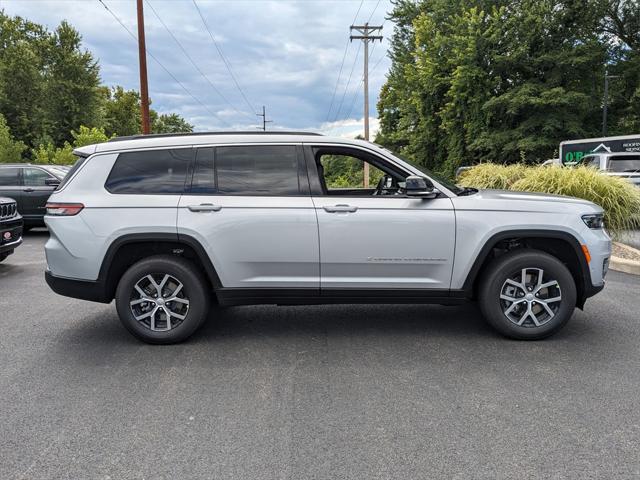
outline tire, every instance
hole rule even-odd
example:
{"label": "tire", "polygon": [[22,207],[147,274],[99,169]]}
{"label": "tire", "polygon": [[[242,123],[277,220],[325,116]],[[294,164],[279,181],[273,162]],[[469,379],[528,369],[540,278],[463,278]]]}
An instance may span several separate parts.
{"label": "tire", "polygon": [[8,252],[0,253],[0,262],[2,262],[14,251],[12,251]]}
{"label": "tire", "polygon": [[478,291],[480,309],[486,321],[501,334],[510,338],[524,340],[539,340],[552,335],[561,329],[568,321],[572,315],[576,305],[576,287],[575,282],[569,270],[559,259],[541,251],[528,249],[509,252],[499,257],[489,264],[481,278]]}
{"label": "tire", "polygon": [[[146,258],[136,263],[127,270],[120,279],[115,295],[117,312],[124,327],[138,339],[151,344],[167,344],[178,343],[188,338],[199,328],[206,318],[209,310],[210,294],[208,284],[205,279],[192,263],[180,257],[160,255]],[[158,287],[161,287],[163,299],[158,300]]]}

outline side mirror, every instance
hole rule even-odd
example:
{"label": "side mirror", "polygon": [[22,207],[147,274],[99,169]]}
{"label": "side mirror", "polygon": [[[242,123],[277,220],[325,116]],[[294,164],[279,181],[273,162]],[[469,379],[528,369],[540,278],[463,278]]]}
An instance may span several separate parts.
{"label": "side mirror", "polygon": [[45,179],[45,185],[49,186],[58,187],[60,184],[61,183],[59,179],[51,177]]}
{"label": "side mirror", "polygon": [[408,176],[405,181],[405,194],[410,197],[429,199],[437,198],[438,192],[434,188],[433,184],[428,180],[426,178],[418,176]]}

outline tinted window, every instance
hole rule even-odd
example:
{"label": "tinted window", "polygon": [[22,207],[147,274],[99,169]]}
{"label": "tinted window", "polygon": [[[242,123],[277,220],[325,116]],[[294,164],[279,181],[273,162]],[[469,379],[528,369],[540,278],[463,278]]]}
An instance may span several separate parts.
{"label": "tinted window", "polygon": [[636,157],[626,156],[621,156],[619,157],[611,157],[609,161],[609,165],[608,170],[615,172],[633,173],[640,172],[640,156]]}
{"label": "tinted window", "polygon": [[127,194],[176,194],[183,193],[186,175],[193,152],[191,149],[174,149],[172,150],[157,150],[121,153],[118,157],[105,185],[106,189],[112,193]]}
{"label": "tinted window", "polygon": [[215,164],[218,192],[222,194],[249,195],[296,195],[300,193],[298,173],[298,164],[295,146],[234,146],[230,147],[217,147],[215,154]]}
{"label": "tinted window", "polygon": [[214,153],[213,148],[201,148],[197,150],[196,157],[196,161],[191,190],[192,193],[217,193],[214,166]]}
{"label": "tinted window", "polygon": [[0,168],[0,186],[15,186],[19,185],[19,168]]}
{"label": "tinted window", "polygon": [[26,186],[46,186],[46,179],[53,178],[51,175],[43,170],[34,168],[25,168],[23,171],[23,184]]}

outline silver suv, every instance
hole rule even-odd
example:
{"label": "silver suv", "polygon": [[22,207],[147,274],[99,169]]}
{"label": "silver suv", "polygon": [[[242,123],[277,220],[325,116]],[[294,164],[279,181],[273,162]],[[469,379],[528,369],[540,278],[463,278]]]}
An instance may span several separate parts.
{"label": "silver suv", "polygon": [[75,150],[80,160],[49,199],[45,220],[51,234],[46,246],[48,285],[60,295],[107,303],[114,299],[121,322],[133,335],[149,343],[171,343],[187,339],[207,317],[209,305],[363,303],[421,303],[454,304],[477,299],[486,320],[502,334],[519,339],[539,339],[557,332],[586,300],[603,288],[612,244],[603,227],[603,210],[593,203],[569,197],[459,188],[371,143],[297,132],[273,133],[218,133],[124,138]]}

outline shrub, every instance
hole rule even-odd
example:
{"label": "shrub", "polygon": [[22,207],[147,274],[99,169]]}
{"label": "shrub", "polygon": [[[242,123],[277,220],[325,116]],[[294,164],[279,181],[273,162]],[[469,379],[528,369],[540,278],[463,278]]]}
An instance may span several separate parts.
{"label": "shrub", "polygon": [[73,153],[74,149],[83,146],[107,141],[109,138],[105,133],[103,128],[91,128],[84,126],[80,126],[79,131],[72,131],[71,134],[74,138],[73,145],[66,141],[62,147],[56,148],[52,143],[40,144],[37,148],[32,150],[32,154],[35,163],[50,164],[71,165],[75,163],[76,159]]}
{"label": "shrub", "polygon": [[603,174],[593,168],[583,167],[569,168],[556,166],[546,167],[539,166],[529,167],[522,165],[501,165],[485,163],[463,172],[458,183],[463,186],[472,186],[477,188],[502,189],[563,195],[580,198],[594,202],[604,209],[607,229],[616,235],[622,230],[640,228],[640,190],[624,179]]}
{"label": "shrub", "polygon": [[22,152],[26,149],[26,145],[23,142],[15,140],[12,135],[4,117],[0,113],[0,163],[7,163],[22,162]]}

